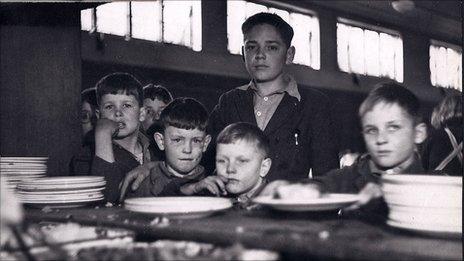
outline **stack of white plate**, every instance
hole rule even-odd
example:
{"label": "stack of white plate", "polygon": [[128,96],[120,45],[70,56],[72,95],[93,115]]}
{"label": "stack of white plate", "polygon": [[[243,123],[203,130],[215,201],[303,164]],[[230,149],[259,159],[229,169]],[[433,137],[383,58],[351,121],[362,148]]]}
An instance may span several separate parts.
{"label": "stack of white plate", "polygon": [[21,181],[25,181],[45,176],[47,171],[47,163],[48,157],[0,157],[0,168],[1,178],[6,180],[7,188],[14,190]]}
{"label": "stack of white plate", "polygon": [[17,192],[18,196],[23,203],[39,207],[43,207],[44,205],[52,207],[75,207],[82,206],[102,200],[104,197],[103,192],[106,182],[103,177],[93,176],[87,176],[63,177],[54,177],[40,178],[21,182],[17,187]]}
{"label": "stack of white plate", "polygon": [[207,216],[219,211],[221,211],[232,207],[232,202],[229,198],[206,197],[147,197],[143,198],[132,198],[124,200],[124,207],[129,210],[135,212],[165,216],[180,218],[195,218]]}
{"label": "stack of white plate", "polygon": [[456,177],[432,175],[386,175],[382,177],[382,188],[385,200],[389,207],[389,219],[387,223],[392,226],[405,229],[422,232],[437,233],[453,233],[462,234],[462,177]]}

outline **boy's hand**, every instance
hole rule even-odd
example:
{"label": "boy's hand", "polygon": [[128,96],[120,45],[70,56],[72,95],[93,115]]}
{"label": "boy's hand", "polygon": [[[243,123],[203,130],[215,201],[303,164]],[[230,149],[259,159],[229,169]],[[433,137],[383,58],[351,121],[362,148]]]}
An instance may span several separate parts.
{"label": "boy's hand", "polygon": [[126,175],[123,181],[120,185],[120,195],[119,202],[123,202],[129,186],[131,183],[131,190],[134,191],[138,189],[143,180],[149,176],[150,174],[151,169],[156,166],[155,162],[148,162],[135,168],[126,174]]}
{"label": "boy's hand", "polygon": [[263,190],[259,195],[262,196],[271,196],[275,194],[277,190],[277,188],[283,185],[287,185],[291,183],[290,182],[285,180],[275,180],[277,181],[270,182]]}
{"label": "boy's hand", "polygon": [[345,209],[347,211],[358,209],[362,206],[366,205],[368,203],[373,199],[378,198],[383,196],[383,194],[380,185],[370,182],[359,192],[360,199],[356,202]]}
{"label": "boy's hand", "polygon": [[225,185],[227,181],[227,178],[217,175],[213,175],[215,176],[209,176],[192,185],[193,187],[193,194],[194,194],[203,190],[206,189],[213,194],[217,196],[223,195],[227,195],[227,191],[226,190]]}
{"label": "boy's hand", "polygon": [[104,118],[100,118],[96,123],[95,130],[95,135],[104,135],[107,137],[112,137],[116,136],[119,130],[118,124],[116,122],[109,119]]}

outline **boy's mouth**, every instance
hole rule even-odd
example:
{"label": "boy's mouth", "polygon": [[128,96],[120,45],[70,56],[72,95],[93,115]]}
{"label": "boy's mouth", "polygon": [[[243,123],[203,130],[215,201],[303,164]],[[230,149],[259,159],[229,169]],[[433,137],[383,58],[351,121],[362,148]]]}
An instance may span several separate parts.
{"label": "boy's mouth", "polygon": [[391,153],[391,151],[385,150],[380,150],[382,151],[377,151],[377,156],[381,157],[385,157],[390,155]]}
{"label": "boy's mouth", "polygon": [[265,65],[255,65],[254,68],[257,70],[261,70],[266,69],[269,67]]}
{"label": "boy's mouth", "polygon": [[125,128],[126,124],[122,122],[118,122],[118,128],[121,129]]}

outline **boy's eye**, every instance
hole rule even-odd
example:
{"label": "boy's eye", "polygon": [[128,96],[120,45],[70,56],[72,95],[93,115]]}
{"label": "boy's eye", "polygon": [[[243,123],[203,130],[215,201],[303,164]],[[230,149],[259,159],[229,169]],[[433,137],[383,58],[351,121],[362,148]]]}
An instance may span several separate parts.
{"label": "boy's eye", "polygon": [[255,49],[257,47],[253,45],[246,45],[245,48],[246,51],[250,51]]}
{"label": "boy's eye", "polygon": [[277,51],[278,50],[278,46],[272,45],[271,46],[267,46],[267,49],[271,51]]}
{"label": "boy's eye", "polygon": [[201,143],[202,141],[202,139],[194,139],[193,142],[196,143]]}
{"label": "boy's eye", "polygon": [[366,128],[368,129],[365,129],[364,128],[363,133],[367,135],[372,135],[377,134],[378,130],[374,128]]}
{"label": "boy's eye", "polygon": [[250,161],[247,159],[238,159],[238,162],[241,163],[246,163]]}
{"label": "boy's eye", "polygon": [[387,129],[389,132],[393,132],[399,130],[401,127],[398,125],[391,125],[387,127]]}
{"label": "boy's eye", "polygon": [[104,108],[106,110],[110,110],[115,106],[111,105],[105,105]]}
{"label": "boy's eye", "polygon": [[222,164],[220,163],[225,163],[225,160],[221,159],[216,159],[216,163]]}
{"label": "boy's eye", "polygon": [[172,138],[171,140],[177,143],[181,142],[182,139],[180,138]]}
{"label": "boy's eye", "polygon": [[130,108],[134,106],[131,104],[124,104],[124,106],[123,104],[124,108]]}

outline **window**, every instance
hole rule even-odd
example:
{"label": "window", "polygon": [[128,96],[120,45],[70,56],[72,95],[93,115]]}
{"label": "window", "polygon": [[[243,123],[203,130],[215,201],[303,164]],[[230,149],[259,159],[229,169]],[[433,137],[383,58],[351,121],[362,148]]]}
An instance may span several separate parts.
{"label": "window", "polygon": [[196,51],[201,51],[201,29],[201,0],[174,1],[159,0],[151,1],[115,2],[101,5],[94,9],[81,10],[81,29],[88,31],[95,31],[108,34],[123,36],[127,39],[134,38],[152,41],[172,43],[189,47]]}
{"label": "window", "polygon": [[448,88],[454,88],[462,92],[462,51],[459,47],[455,47],[448,44],[442,43],[436,41],[432,41],[429,51],[430,59],[429,66],[430,64],[430,74],[431,84],[434,86],[438,86]]}
{"label": "window", "polygon": [[403,82],[403,52],[402,39],[398,34],[383,32],[379,30],[374,30],[347,24],[343,22],[337,22],[337,54],[338,64],[341,71],[373,76],[380,77],[387,77],[395,80],[399,82]]}
{"label": "window", "polygon": [[263,5],[239,0],[227,0],[227,25],[228,47],[229,52],[233,54],[241,54],[241,48],[243,44],[243,36],[241,30],[242,23],[249,17],[260,12],[267,12],[274,13],[278,15],[292,26],[295,32],[292,44],[296,49],[294,63],[309,66],[314,69],[320,70],[320,52],[319,29],[319,23],[318,18],[313,15],[294,12],[276,8],[270,7]]}

